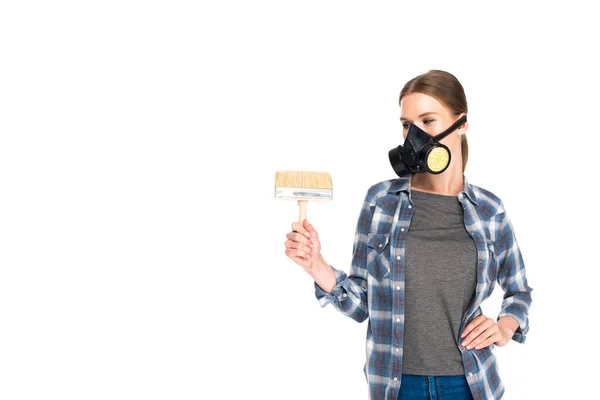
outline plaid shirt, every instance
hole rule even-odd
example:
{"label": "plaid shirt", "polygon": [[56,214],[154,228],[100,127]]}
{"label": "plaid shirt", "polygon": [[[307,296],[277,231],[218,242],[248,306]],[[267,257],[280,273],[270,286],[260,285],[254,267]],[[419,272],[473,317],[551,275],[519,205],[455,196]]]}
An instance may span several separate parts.
{"label": "plaid shirt", "polygon": [[[406,240],[414,210],[409,177],[380,182],[369,188],[361,210],[355,234],[352,263],[349,274],[332,267],[336,276],[337,284],[330,294],[326,292],[315,283],[316,296],[323,308],[330,303],[342,313],[359,322],[369,319],[367,330],[365,372],[371,400],[396,400],[401,383],[403,354],[405,262]],[[511,223],[500,199],[492,193],[469,183],[463,173],[464,187],[457,199],[463,206],[465,228],[473,239],[477,249],[477,284],[474,298],[460,324],[459,338],[468,322],[482,313],[480,304],[492,294],[496,280],[505,293],[498,318],[507,315],[515,318],[520,325],[511,339],[523,343],[529,327],[528,316],[532,289],[527,283],[524,264]],[[481,350],[460,348],[466,377],[475,400],[499,400],[504,392],[504,386],[499,376],[493,344]]]}

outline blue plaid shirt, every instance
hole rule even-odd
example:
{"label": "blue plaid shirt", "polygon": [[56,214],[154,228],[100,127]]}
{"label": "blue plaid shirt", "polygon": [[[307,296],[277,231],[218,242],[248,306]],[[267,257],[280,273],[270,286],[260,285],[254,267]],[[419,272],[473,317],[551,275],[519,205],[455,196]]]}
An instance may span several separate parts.
{"label": "blue plaid shirt", "polygon": [[[332,267],[336,276],[337,284],[330,294],[326,292],[315,283],[316,296],[323,308],[330,302],[342,313],[359,322],[369,319],[367,330],[365,372],[371,400],[396,400],[401,383],[403,354],[405,262],[406,240],[415,206],[411,199],[410,176],[377,183],[369,188],[360,213],[355,235],[352,261],[349,274]],[[463,207],[465,228],[473,239],[477,250],[477,280],[475,296],[460,324],[459,338],[468,322],[482,313],[480,304],[491,295],[496,281],[505,292],[498,318],[507,315],[517,319],[519,326],[511,339],[523,343],[528,329],[528,312],[531,302],[531,288],[527,283],[524,264],[511,223],[500,199],[490,191],[468,183],[463,173],[464,187],[457,197]],[[468,350],[459,346],[463,362],[465,375],[475,400],[499,400],[504,392],[504,386],[499,376],[493,344],[485,348]]]}

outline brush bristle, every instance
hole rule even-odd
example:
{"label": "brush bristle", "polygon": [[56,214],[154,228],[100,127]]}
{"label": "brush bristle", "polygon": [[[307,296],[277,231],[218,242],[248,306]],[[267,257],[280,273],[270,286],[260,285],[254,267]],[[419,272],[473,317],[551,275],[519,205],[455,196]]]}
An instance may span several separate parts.
{"label": "brush bristle", "polygon": [[327,172],[301,171],[276,171],[275,187],[305,188],[326,189],[332,189],[332,182],[330,174]]}

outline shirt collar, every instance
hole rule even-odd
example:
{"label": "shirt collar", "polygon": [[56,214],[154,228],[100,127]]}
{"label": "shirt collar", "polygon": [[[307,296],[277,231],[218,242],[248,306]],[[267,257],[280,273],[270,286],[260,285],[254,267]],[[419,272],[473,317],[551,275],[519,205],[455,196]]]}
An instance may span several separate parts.
{"label": "shirt collar", "polygon": [[[408,193],[410,196],[411,184],[410,174],[409,176],[400,178],[393,180],[387,191],[391,193],[403,191]],[[463,172],[464,189],[460,192],[458,197],[460,198],[463,193],[474,205],[479,206],[472,185],[468,182],[465,174]]]}

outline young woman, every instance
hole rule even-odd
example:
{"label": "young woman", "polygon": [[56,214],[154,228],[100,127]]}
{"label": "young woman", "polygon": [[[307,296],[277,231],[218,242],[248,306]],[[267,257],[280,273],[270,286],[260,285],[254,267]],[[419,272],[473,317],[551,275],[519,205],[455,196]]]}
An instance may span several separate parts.
{"label": "young woman", "polygon": [[[491,192],[467,182],[464,172],[468,157],[466,113],[467,105],[463,87],[453,75],[444,71],[432,70],[407,82],[400,94],[399,101],[406,149],[419,134],[446,146],[450,153],[442,162],[449,162],[443,171],[433,170],[426,171],[402,168],[393,167],[400,177],[374,184],[367,192],[358,220],[349,275],[328,264],[322,256],[318,232],[309,222],[294,223],[287,237],[285,254],[302,267],[314,279],[316,295],[323,307],[330,303],[341,312],[359,322],[368,319],[365,372],[371,400],[422,399],[459,399],[494,400],[503,397],[504,387],[499,376],[493,346],[505,346],[511,339],[523,343],[529,327],[528,318],[532,289],[527,283],[524,264],[511,223],[501,200]],[[493,292],[495,281],[504,290],[504,298],[499,315],[495,318],[483,315],[480,305]]]}

